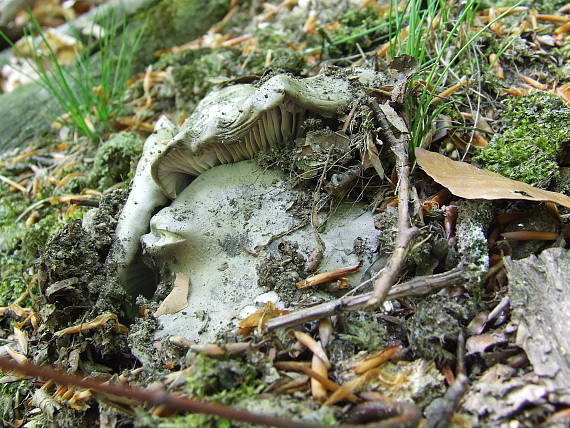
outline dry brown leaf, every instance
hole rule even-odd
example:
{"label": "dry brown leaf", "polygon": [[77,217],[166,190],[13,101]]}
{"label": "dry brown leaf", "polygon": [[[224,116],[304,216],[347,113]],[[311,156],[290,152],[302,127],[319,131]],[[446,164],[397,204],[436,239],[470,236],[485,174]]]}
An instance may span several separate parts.
{"label": "dry brown leaf", "polygon": [[451,191],[454,195],[468,199],[485,199],[490,200],[503,199],[527,200],[541,202],[554,202],[560,205],[570,208],[570,198],[562,194],[539,189],[525,183],[510,179],[489,171],[477,168],[465,162],[454,161],[443,155],[420,148],[416,148],[415,153],[417,162],[424,171],[437,182]]}
{"label": "dry brown leaf", "polygon": [[154,314],[155,318],[161,315],[176,313],[187,307],[188,294],[190,282],[188,275],[180,273],[178,273],[175,279],[173,288],[167,297],[162,302]]}
{"label": "dry brown leaf", "polygon": [[20,347],[20,349],[24,355],[27,355],[28,351],[28,338],[26,333],[22,330],[15,326],[14,325],[13,331],[14,329],[14,336],[16,339]]}
{"label": "dry brown leaf", "polygon": [[408,133],[409,131],[407,126],[405,122],[399,114],[390,106],[388,102],[378,105],[392,126],[402,133]]}
{"label": "dry brown leaf", "polygon": [[331,364],[327,356],[320,343],[315,341],[312,337],[305,333],[300,331],[294,331],[293,333],[298,341],[312,351],[314,355],[315,355],[321,359],[327,369],[331,368]]}
{"label": "dry brown leaf", "polygon": [[8,355],[17,362],[22,365],[27,363],[28,361],[27,357],[24,355],[14,350],[8,345],[7,344],[4,348]]}
{"label": "dry brown leaf", "polygon": [[268,302],[265,306],[256,312],[250,315],[246,318],[239,322],[240,328],[238,330],[238,334],[247,334],[253,329],[257,327],[264,327],[267,321],[271,319],[288,313],[288,310],[278,310],[272,302]]}
{"label": "dry brown leaf", "polygon": [[[321,402],[325,402],[328,398],[328,394],[326,389],[316,378],[311,378],[311,390],[312,398],[317,401]],[[313,354],[311,368],[317,373],[326,378],[328,377],[328,370],[324,362],[315,354]]]}
{"label": "dry brown leaf", "polygon": [[357,271],[360,269],[360,264],[352,267],[341,268],[317,274],[300,281],[296,283],[296,288],[302,288],[309,287],[340,279],[341,278]]}

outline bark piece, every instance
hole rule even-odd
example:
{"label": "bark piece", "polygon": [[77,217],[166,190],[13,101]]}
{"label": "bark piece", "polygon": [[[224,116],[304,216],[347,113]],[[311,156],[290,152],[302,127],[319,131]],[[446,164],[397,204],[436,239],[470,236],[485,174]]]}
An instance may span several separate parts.
{"label": "bark piece", "polygon": [[570,320],[567,315],[570,311],[570,251],[559,248],[552,248],[542,252],[538,257],[533,255],[521,260],[504,259],[509,281],[509,295],[511,300],[512,318],[518,325],[516,343],[524,349],[536,372],[544,382],[550,392],[556,392],[554,399],[570,405]]}

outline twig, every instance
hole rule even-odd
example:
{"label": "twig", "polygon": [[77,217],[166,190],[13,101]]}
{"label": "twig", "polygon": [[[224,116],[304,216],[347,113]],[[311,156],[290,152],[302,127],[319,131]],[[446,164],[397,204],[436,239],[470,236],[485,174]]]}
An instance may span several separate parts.
{"label": "twig", "polygon": [[459,374],[457,377],[455,382],[450,386],[445,395],[441,398],[436,399],[432,405],[433,409],[424,428],[444,428],[448,426],[457,407],[468,386],[468,378],[463,374]]}
{"label": "twig", "polygon": [[[366,306],[373,293],[372,292],[359,295],[344,297],[305,309],[297,311],[269,320],[266,326],[269,331],[277,328],[295,325],[322,318],[340,312],[353,311],[358,310]],[[389,291],[387,299],[395,299],[407,296],[414,296],[427,294],[440,288],[460,284],[465,280],[464,275],[464,271],[461,266],[445,273],[421,277],[405,282]]]}
{"label": "twig", "polygon": [[369,306],[375,306],[383,303],[386,299],[390,289],[396,281],[405,261],[408,250],[409,243],[414,236],[419,231],[414,227],[410,227],[409,214],[409,178],[410,170],[408,156],[408,149],[409,141],[408,134],[403,132],[397,138],[393,133],[383,111],[375,100],[370,101],[371,106],[382,126],[383,132],[383,137],[390,143],[391,147],[397,158],[396,167],[399,179],[397,188],[398,200],[398,234],[394,250],[386,265],[374,283],[374,291],[368,303]]}
{"label": "twig", "polygon": [[[167,393],[161,389],[143,389],[121,384],[106,383],[91,377],[81,377],[70,375],[54,369],[42,367],[31,363],[21,364],[4,357],[0,357],[0,366],[3,370],[14,371],[33,377],[51,380],[59,385],[72,385],[88,389],[98,393],[133,399],[152,405],[175,411],[199,413],[213,415],[251,424],[283,428],[325,428],[324,425],[293,420],[275,416],[259,414],[222,405],[203,402],[196,400]],[[412,403],[388,402],[364,407],[367,420],[375,419],[374,423],[366,424],[370,428],[394,428],[393,422],[404,423],[396,426],[409,427],[416,427],[420,414]],[[344,424],[338,428],[357,428],[362,425]]]}
{"label": "twig", "polygon": [[14,371],[30,376],[45,379],[51,379],[57,384],[78,386],[100,393],[129,398],[155,406],[159,405],[175,411],[194,412],[219,416],[256,425],[273,426],[287,428],[325,428],[321,425],[292,420],[280,417],[253,413],[245,410],[240,410],[227,406],[203,402],[188,398],[169,394],[160,389],[145,389],[119,384],[106,383],[94,378],[73,376],[50,368],[43,367],[33,364],[21,364],[0,356],[0,368],[5,370]]}
{"label": "twig", "polygon": [[313,250],[307,261],[305,269],[306,273],[314,272],[318,267],[323,257],[326,247],[326,246],[318,230],[319,226],[318,211],[317,205],[320,199],[320,193],[324,179],[325,179],[332,150],[332,145],[328,152],[324,167],[316,189],[313,194],[313,199],[311,209],[311,214],[310,219],[313,232],[317,245]]}
{"label": "twig", "polygon": [[[414,428],[418,426],[421,419],[421,412],[415,404],[401,401],[384,402],[372,401],[358,405],[352,412],[349,421],[358,426],[362,426],[369,427],[374,426],[380,428],[384,427],[387,428]],[[372,424],[366,423],[379,418],[384,418],[383,422],[376,424]]]}
{"label": "twig", "polygon": [[465,375],[466,371],[465,360],[465,334],[461,330],[458,336],[457,347],[456,376]]}
{"label": "twig", "polygon": [[448,426],[455,411],[468,386],[468,378],[465,374],[465,338],[462,330],[459,334],[457,344],[457,366],[456,371],[457,375],[455,381],[446,392],[444,396],[435,400],[430,406],[428,417],[428,421],[423,428],[444,428]]}

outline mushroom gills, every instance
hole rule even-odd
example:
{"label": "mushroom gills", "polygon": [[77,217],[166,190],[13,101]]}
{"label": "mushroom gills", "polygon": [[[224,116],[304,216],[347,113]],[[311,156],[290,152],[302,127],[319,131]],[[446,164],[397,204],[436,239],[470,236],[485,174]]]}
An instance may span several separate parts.
{"label": "mushroom gills", "polygon": [[[291,112],[286,110],[284,106],[279,106],[263,113],[253,125],[249,129],[247,133],[236,142],[226,143],[213,143],[213,149],[217,158],[218,163],[224,164],[236,162],[253,158],[258,151],[265,150],[274,149],[282,146],[298,135],[299,125],[304,120],[305,112]],[[205,166],[200,164],[201,169]]]}

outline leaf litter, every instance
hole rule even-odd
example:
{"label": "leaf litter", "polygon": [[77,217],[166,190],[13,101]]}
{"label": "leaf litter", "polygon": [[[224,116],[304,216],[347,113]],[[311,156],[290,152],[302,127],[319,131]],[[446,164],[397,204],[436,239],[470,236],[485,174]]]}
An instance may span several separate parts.
{"label": "leaf litter", "polygon": [[[78,289],[89,295],[100,281],[70,276],[48,263],[63,263],[57,252],[78,250],[57,244],[74,237],[71,228],[50,244],[42,272],[60,276],[54,279],[38,276],[39,288],[30,280],[30,290],[47,296],[50,304],[42,308],[13,296],[0,310],[3,326],[19,321],[8,336],[6,352],[20,360],[38,353],[39,330],[61,345],[60,367],[85,374],[113,373],[131,385],[166,384],[168,375],[193,373],[190,390],[178,384],[178,392],[243,408],[259,399],[253,411],[261,411],[262,396],[272,396],[272,386],[283,385],[279,397],[305,402],[301,418],[324,414],[320,402],[386,402],[386,398],[416,401],[424,417],[431,418],[428,405],[443,394],[448,386],[466,373],[471,382],[459,407],[450,399],[444,407],[451,421],[461,426],[500,425],[518,423],[530,426],[564,417],[567,387],[562,366],[568,353],[565,341],[568,326],[554,316],[566,300],[563,284],[546,297],[536,286],[557,282],[518,273],[537,263],[533,255],[548,246],[565,246],[563,230],[569,214],[540,210],[541,223],[532,220],[533,214],[523,202],[551,202],[570,208],[563,184],[559,192],[546,191],[449,158],[471,160],[473,148],[492,144],[492,132],[500,132],[501,105],[491,103],[472,113],[443,111],[440,122],[449,124],[441,140],[432,140],[431,152],[416,148],[416,161],[425,172],[453,194],[444,193],[441,187],[411,176],[414,223],[422,228],[411,249],[399,281],[413,278],[416,272],[428,272],[427,281],[458,263],[456,247],[472,251],[470,261],[486,261],[483,284],[465,283],[442,292],[438,299],[422,305],[423,297],[402,297],[379,310],[358,313],[361,318],[349,329],[353,312],[332,311],[329,318],[301,323],[294,332],[284,327],[269,335],[264,330],[268,320],[278,319],[288,311],[277,308],[270,302],[240,324],[248,342],[229,333],[213,344],[192,344],[173,336],[163,341],[152,337],[155,313],[183,311],[188,282],[182,276],[164,284],[154,298],[139,298],[135,323],[127,314],[131,308],[108,312],[100,300],[81,299],[81,306],[100,305],[101,311],[62,319],[64,311],[77,311],[74,299]],[[539,12],[519,7],[490,26],[491,37],[504,37],[510,30],[518,40],[506,48],[485,40],[485,61],[501,83],[493,96],[525,96],[535,89],[556,93],[568,104],[568,82],[558,83],[542,57],[529,60],[539,71],[522,67],[510,53],[524,45],[527,52],[557,54],[565,62],[562,51],[552,51],[567,39],[569,10]],[[37,166],[46,156],[61,161],[57,150],[41,149],[39,153],[25,150],[2,164],[3,190],[25,202],[16,214],[29,219],[23,227],[30,228],[54,211],[62,219],[87,210],[88,205],[106,204],[105,191],[89,194],[81,182],[82,167],[64,169],[73,176],[49,169],[47,175],[39,173]],[[163,51],[162,56],[196,50],[202,55],[231,48],[239,60],[211,76],[208,85],[252,72],[276,64],[279,57],[262,30],[264,25],[282,25],[300,12],[310,12],[294,2],[266,3],[249,17],[251,10],[234,2],[224,20],[195,42]],[[279,27],[287,34],[280,43],[303,57],[305,69],[317,66],[323,58],[341,66],[360,64],[367,55],[388,57],[391,35],[371,32],[358,37],[353,51],[334,56],[346,22],[366,22],[370,28],[388,11],[383,5],[364,0],[349,17],[339,12],[305,15],[301,25]],[[353,189],[376,208],[377,226],[386,232],[383,250],[392,252],[393,212],[389,203],[400,177],[392,172],[394,164],[379,138],[366,138],[364,168],[356,168],[356,183],[367,180],[372,184]],[[171,83],[172,69],[156,67],[130,81],[133,115],[116,119],[120,126],[145,133],[153,131],[152,122],[166,110],[175,115]],[[75,410],[71,420],[77,423],[95,399],[90,391],[67,386],[56,388],[48,380],[34,395],[34,405],[48,417],[68,415],[65,405]],[[453,99],[467,105],[474,90],[473,81],[457,78],[437,87],[437,105]],[[407,118],[401,105],[378,103],[393,132],[407,134]],[[550,276],[565,270],[566,250],[561,247],[556,257],[538,255]],[[330,299],[318,280],[292,310]],[[368,123],[371,114],[356,107],[342,126],[343,132]],[[508,9],[492,8],[477,12],[474,22],[486,24]],[[465,342],[457,335],[457,329],[467,331],[467,319],[482,319]],[[212,419],[191,420],[180,414],[172,423],[204,427]],[[126,409],[141,402],[109,399],[114,407]],[[348,420],[342,405],[331,408],[336,421]],[[117,343],[128,364],[118,363],[117,353],[106,354]],[[350,272],[322,272],[327,282]],[[490,206],[477,201],[465,204],[457,198],[497,201]],[[374,340],[349,341],[349,331],[362,339],[374,333]],[[119,338],[127,333],[122,323],[129,324],[129,348]],[[517,238],[522,232],[534,246],[531,250]],[[539,235],[554,238],[551,243],[536,245]],[[426,321],[407,324],[406,319],[429,320],[439,320],[433,325]],[[229,380],[236,377],[244,381],[241,390]],[[502,258],[510,254],[522,254],[519,261]],[[50,176],[64,183],[53,190]],[[157,416],[149,424],[171,423]],[[455,125],[477,128],[459,133]],[[373,410],[355,407],[355,411],[370,415]],[[105,257],[105,247],[99,244],[98,257]],[[208,354],[212,360],[201,360],[196,354]],[[196,83],[196,100],[204,95]],[[401,40],[411,37],[409,31],[402,31]],[[244,375],[253,363],[252,378]],[[328,40],[317,27],[333,35]],[[422,339],[420,323],[428,327]],[[39,419],[31,411],[24,418]],[[396,406],[389,411],[406,413]],[[132,421],[127,412],[119,417]],[[167,67],[182,67],[176,61]],[[349,359],[358,362],[348,368]]]}

